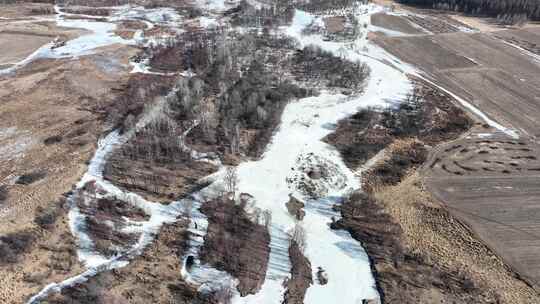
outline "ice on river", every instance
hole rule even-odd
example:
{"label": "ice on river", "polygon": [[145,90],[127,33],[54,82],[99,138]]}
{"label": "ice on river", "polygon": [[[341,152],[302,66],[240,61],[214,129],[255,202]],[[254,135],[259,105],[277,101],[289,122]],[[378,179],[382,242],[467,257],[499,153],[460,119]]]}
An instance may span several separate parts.
{"label": "ice on river", "polygon": [[[332,132],[327,126],[356,113],[360,108],[371,107],[384,107],[403,98],[413,88],[403,71],[357,51],[358,47],[348,47],[341,43],[323,41],[321,36],[301,36],[302,29],[313,22],[315,17],[305,12],[297,11],[292,24],[286,31],[288,35],[295,37],[304,45],[314,44],[352,60],[361,60],[369,65],[372,71],[371,76],[363,94],[354,97],[324,92],[320,96],[305,98],[288,104],[283,112],[281,124],[267,150],[260,160],[240,164],[238,168],[239,191],[252,194],[258,207],[272,211],[272,225],[271,234],[273,245],[271,249],[270,260],[266,281],[258,294],[242,298],[236,297],[232,303],[280,303],[283,298],[284,288],[282,283],[290,269],[287,250],[278,249],[288,247],[288,239],[282,237],[293,229],[295,221],[288,213],[285,206],[291,192],[300,196],[286,181],[296,166],[298,158],[312,153],[336,164],[340,174],[346,177],[345,184],[328,191],[325,197],[315,200],[306,200],[306,215],[302,223],[307,235],[307,245],[305,253],[311,262],[312,269],[315,273],[318,267],[322,267],[329,276],[328,284],[320,285],[316,283],[308,288],[305,303],[360,303],[364,299],[373,299],[378,298],[374,279],[371,273],[368,257],[362,248],[347,232],[330,230],[329,225],[333,217],[338,218],[340,215],[331,210],[332,205],[339,202],[339,198],[360,187],[360,182],[351,170],[346,167],[337,151],[322,141],[325,136]],[[380,57],[383,53],[374,46],[370,46]],[[281,275],[276,275],[276,269],[281,270]],[[364,39],[358,44],[368,44]]]}

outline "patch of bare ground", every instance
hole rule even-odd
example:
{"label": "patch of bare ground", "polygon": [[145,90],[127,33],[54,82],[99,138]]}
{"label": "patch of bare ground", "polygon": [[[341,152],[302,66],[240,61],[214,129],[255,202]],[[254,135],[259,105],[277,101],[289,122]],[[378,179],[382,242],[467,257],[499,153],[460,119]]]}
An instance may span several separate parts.
{"label": "patch of bare ground", "polygon": [[412,22],[402,16],[392,15],[384,13],[379,13],[371,15],[371,24],[384,28],[403,33],[408,34],[425,34],[425,32],[421,30],[420,26],[415,26]]}
{"label": "patch of bare ground", "polygon": [[374,25],[408,34],[424,34],[429,33],[434,34],[438,34],[458,32],[464,29],[476,29],[477,23],[469,22],[464,22],[467,18],[458,18],[461,17],[437,10],[420,8],[415,6],[404,5],[399,3],[387,3],[394,1],[377,0],[376,2],[387,7],[392,11],[398,11],[406,13],[401,15],[393,15],[382,13],[374,14],[371,19]]}
{"label": "patch of bare ground", "polygon": [[426,30],[434,34],[438,34],[459,32],[463,28],[470,28],[467,24],[463,23],[456,19],[450,18],[448,15],[439,13],[436,11],[426,11],[422,10],[422,15],[411,15],[406,17],[409,21]]}
{"label": "patch of bare ground", "polygon": [[167,224],[162,227],[155,241],[144,250],[143,254],[137,257],[126,267],[103,272],[83,283],[64,289],[59,293],[53,294],[41,303],[48,304],[69,304],[73,303],[88,304],[131,303],[137,304],[156,303],[166,304],[173,303],[186,304],[190,303],[205,304],[214,304],[218,301],[211,295],[202,295],[197,292],[196,287],[188,284],[181,277],[181,269],[189,233],[187,229],[189,223],[189,219],[180,219],[172,224]]}
{"label": "patch of bare ground", "polygon": [[0,303],[6,304],[17,303],[24,303],[32,295],[40,290],[46,284],[62,280],[69,276],[82,272],[83,268],[77,260],[76,247],[75,241],[69,230],[67,214],[67,207],[64,199],[50,203],[46,206],[38,208],[34,220],[35,226],[9,233],[0,235],[0,283],[2,287],[0,291]]}
{"label": "patch of bare ground", "polygon": [[[126,83],[129,70],[128,59],[134,52],[133,48],[122,46],[112,46],[97,54],[81,58],[77,61],[67,60],[39,60],[21,69],[14,75],[0,77],[0,161],[0,183],[8,194],[0,206],[0,236],[14,235],[28,231],[36,238],[25,251],[17,255],[18,260],[17,267],[0,267],[0,303],[20,303],[53,281],[61,281],[80,272],[82,268],[79,264],[73,250],[76,246],[70,232],[66,211],[62,211],[52,225],[52,215],[42,216],[44,212],[50,212],[62,194],[68,192],[86,171],[85,162],[93,156],[97,139],[105,130],[104,123],[107,114],[102,109],[112,104],[118,95],[111,89]],[[41,225],[52,227],[44,230]]]}
{"label": "patch of bare ground", "polygon": [[300,221],[304,218],[305,214],[305,212],[303,209],[305,205],[303,202],[297,199],[293,196],[289,194],[289,200],[286,204],[287,209],[290,215],[291,215]]}
{"label": "patch of bare ground", "polygon": [[536,55],[540,56],[540,36],[537,32],[522,30],[509,30],[505,31],[501,31],[493,34],[495,37],[522,48]]}
{"label": "patch of bare ground", "polygon": [[145,23],[141,21],[137,20],[123,20],[117,24],[117,27],[115,31],[115,34],[121,37],[126,40],[134,38],[134,36],[137,30],[143,30],[147,27]]}
{"label": "patch of bare ground", "polygon": [[488,18],[477,17],[471,16],[450,14],[449,17],[454,19],[461,23],[465,24],[470,28],[478,30],[482,32],[489,32],[498,31],[504,28],[504,26],[502,26],[498,23],[494,22]]}
{"label": "patch of bare ground", "polygon": [[100,16],[104,17],[109,16],[111,15],[112,11],[111,9],[102,7],[98,8],[94,7],[78,6],[71,5],[62,9],[63,12],[71,14],[78,14],[96,16]]}
{"label": "patch of bare ground", "polygon": [[180,11],[185,10],[194,10],[194,2],[189,0],[173,0],[175,1],[167,0],[58,0],[54,3],[64,6],[75,7],[79,9],[92,10],[96,9],[100,10],[104,7],[108,7],[128,5],[143,6],[146,8],[167,7],[171,7],[176,9]]}
{"label": "patch of bare ground", "polygon": [[532,252],[537,252],[540,247],[537,222],[539,207],[536,198],[540,187],[538,176],[540,164],[538,157],[538,145],[527,138],[513,139],[504,134],[472,134],[472,135],[437,148],[432,154],[423,171],[426,188],[450,210],[453,215],[466,222],[478,236],[524,279],[538,290],[540,258]]}
{"label": "patch of bare ground", "polygon": [[288,251],[291,264],[291,277],[284,282],[286,289],[282,304],[303,304],[306,292],[310,285],[313,284],[313,278],[311,264],[304,254],[305,239],[303,230],[301,226],[296,226],[293,237],[291,238]]}
{"label": "patch of bare ground", "polygon": [[264,282],[270,253],[270,236],[267,227],[254,222],[247,213],[242,205],[224,196],[204,203],[200,211],[208,217],[208,229],[201,252],[201,261],[229,273],[239,281],[237,288],[242,296],[257,293]]}

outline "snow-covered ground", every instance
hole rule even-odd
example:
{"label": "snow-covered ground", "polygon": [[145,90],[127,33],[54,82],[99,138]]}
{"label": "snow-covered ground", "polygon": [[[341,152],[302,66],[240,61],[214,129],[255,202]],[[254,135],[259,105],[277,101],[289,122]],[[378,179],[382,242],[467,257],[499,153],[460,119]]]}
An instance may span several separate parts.
{"label": "snow-covered ground", "polygon": [[[286,182],[294,173],[291,169],[297,167],[297,159],[311,153],[334,164],[338,171],[333,173],[345,176],[345,181],[334,187],[330,186],[324,197],[314,200],[305,198],[306,208],[306,215],[300,223],[305,228],[307,244],[305,254],[311,262],[314,277],[319,266],[327,272],[329,280],[327,285],[315,284],[308,288],[305,303],[360,303],[364,299],[374,299],[378,298],[367,255],[358,243],[347,232],[330,230],[331,217],[338,218],[340,215],[330,209],[347,193],[360,187],[360,182],[353,172],[346,167],[337,151],[321,140],[332,131],[325,127],[355,113],[362,107],[383,107],[400,100],[413,88],[403,72],[372,57],[384,57],[383,51],[365,40],[365,36],[351,45],[334,42],[325,42],[321,36],[301,36],[302,29],[314,21],[315,17],[305,12],[297,11],[292,24],[286,31],[288,35],[297,38],[302,45],[313,44],[353,61],[360,60],[367,63],[371,69],[371,76],[363,94],[353,97],[325,92],[319,96],[302,99],[288,105],[284,111],[281,124],[266,152],[260,160],[241,164],[238,168],[239,191],[252,194],[258,207],[272,211],[271,247],[270,262],[265,283],[258,294],[242,298],[236,297],[232,303],[280,303],[284,294],[283,280],[290,272],[290,263],[288,257],[288,238],[282,237],[292,231],[296,223],[285,207],[291,193],[299,197],[303,195]],[[365,22],[369,22],[369,15],[375,11],[375,6],[362,7],[363,14],[359,15]],[[365,54],[356,51],[361,48],[365,49]]]}

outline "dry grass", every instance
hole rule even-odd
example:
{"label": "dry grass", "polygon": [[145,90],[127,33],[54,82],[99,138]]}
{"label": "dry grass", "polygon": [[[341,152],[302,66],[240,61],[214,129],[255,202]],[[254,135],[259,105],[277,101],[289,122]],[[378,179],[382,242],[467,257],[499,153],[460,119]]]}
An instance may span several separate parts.
{"label": "dry grass", "polygon": [[377,200],[382,203],[386,211],[403,228],[405,246],[412,252],[423,256],[431,262],[451,271],[467,274],[477,286],[481,286],[485,294],[493,295],[502,303],[533,303],[538,301],[538,295],[533,289],[517,278],[501,259],[475,237],[471,230],[453,217],[423,189],[421,178],[414,172],[405,178],[401,183],[395,186],[382,187],[374,190],[374,195]]}

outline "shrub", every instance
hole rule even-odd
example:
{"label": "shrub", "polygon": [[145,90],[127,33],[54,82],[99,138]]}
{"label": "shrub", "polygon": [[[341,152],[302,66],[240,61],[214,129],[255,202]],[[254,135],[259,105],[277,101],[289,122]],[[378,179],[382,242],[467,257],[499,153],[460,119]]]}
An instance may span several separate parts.
{"label": "shrub", "polygon": [[36,171],[22,175],[17,179],[16,183],[22,185],[29,185],[46,177],[47,173],[44,171]]}
{"label": "shrub", "polygon": [[0,185],[0,204],[6,201],[8,196],[8,191],[7,186],[3,185]]}
{"label": "shrub", "polygon": [[48,208],[38,207],[34,219],[34,223],[43,229],[47,230],[52,228],[57,219],[61,213],[61,208],[62,200],[53,204]]}
{"label": "shrub", "polygon": [[55,136],[51,136],[45,139],[44,142],[45,145],[50,145],[58,143],[60,143],[62,140],[63,139],[62,136],[58,135],[53,135]]}
{"label": "shrub", "polygon": [[9,234],[4,236],[0,236],[0,264],[9,264],[16,263],[20,255],[26,251],[27,251],[35,237],[31,232],[23,231]]}

